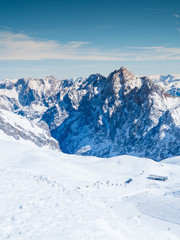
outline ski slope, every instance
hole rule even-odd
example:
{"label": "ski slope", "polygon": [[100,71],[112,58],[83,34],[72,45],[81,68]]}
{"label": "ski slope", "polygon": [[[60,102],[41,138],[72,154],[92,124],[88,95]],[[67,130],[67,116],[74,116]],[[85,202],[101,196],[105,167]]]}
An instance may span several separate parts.
{"label": "ski slope", "polygon": [[[165,162],[155,162],[149,159],[145,159],[128,156],[122,156],[106,159],[64,154],[58,151],[47,150],[46,148],[39,148],[35,144],[16,140],[0,131],[0,239],[21,240],[80,240],[150,240],[180,240],[180,158],[165,160]],[[154,181],[147,178],[150,174],[155,174],[168,177],[167,182]],[[132,178],[132,183],[124,184],[130,178]]]}

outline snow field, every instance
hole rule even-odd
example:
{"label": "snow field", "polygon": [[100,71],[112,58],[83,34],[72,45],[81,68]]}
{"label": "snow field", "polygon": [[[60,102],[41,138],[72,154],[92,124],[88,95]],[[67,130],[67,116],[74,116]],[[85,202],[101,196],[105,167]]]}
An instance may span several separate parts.
{"label": "snow field", "polygon": [[[0,149],[1,153],[0,160],[0,239],[23,240],[60,240],[77,240],[81,239],[86,240],[170,240],[180,240],[180,203],[179,199],[180,195],[180,167],[177,163],[180,159],[175,159],[165,160],[169,163],[155,162],[149,159],[144,159],[128,156],[121,156],[108,159],[104,159],[93,157],[87,157],[71,155],[67,155],[57,151],[53,151],[39,148],[34,145],[30,145],[25,141],[17,141],[0,133]],[[166,182],[160,182],[147,179],[150,173],[169,177]],[[130,178],[132,178],[132,183],[124,184]]]}

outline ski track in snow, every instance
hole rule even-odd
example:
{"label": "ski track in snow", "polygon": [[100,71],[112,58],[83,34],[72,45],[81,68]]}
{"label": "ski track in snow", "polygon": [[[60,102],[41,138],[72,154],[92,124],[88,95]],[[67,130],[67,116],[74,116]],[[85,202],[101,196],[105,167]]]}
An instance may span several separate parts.
{"label": "ski track in snow", "polygon": [[[1,201],[0,210],[1,213],[0,218],[0,239],[53,239],[108,239],[118,239],[121,235],[121,239],[130,239],[133,237],[134,233],[129,232],[127,226],[119,223],[119,219],[113,216],[112,210],[106,207],[104,203],[91,198],[75,188],[64,187],[63,185],[41,175],[34,175],[30,173],[4,169],[0,169],[0,178],[1,186],[0,197]],[[113,217],[113,222],[108,221]]]}
{"label": "ski track in snow", "polygon": [[[180,203],[179,199],[180,185],[180,179],[179,174],[180,166],[169,163],[179,162],[178,158],[167,160],[168,164],[158,163],[148,159],[143,159],[127,156],[122,156],[109,159],[103,159],[92,157],[85,157],[65,154],[44,149],[14,140],[7,137],[3,140],[6,135],[0,134],[0,149],[1,153],[0,162],[0,240],[8,239],[13,240],[117,240],[180,240]],[[152,173],[161,175],[168,176],[168,181],[164,182],[158,182],[147,179],[147,176]],[[131,177],[133,181],[128,184],[124,183]]]}
{"label": "ski track in snow", "polygon": [[[1,169],[0,170],[0,217],[0,239],[42,239],[44,240],[53,239],[127,239],[179,239],[173,236],[169,238],[168,234],[161,233],[162,236],[155,237],[154,234],[150,234],[150,230],[146,227],[146,235],[140,231],[135,232],[135,227],[139,227],[139,221],[138,216],[134,217],[129,213],[127,224],[117,213],[112,207],[116,200],[117,204],[122,204],[132,197],[133,194],[138,195],[140,191],[135,192],[132,194],[113,197],[111,192],[111,197],[107,198],[107,193],[105,193],[106,197],[100,198],[89,195],[86,188],[85,191],[72,187],[64,186],[63,184],[42,175],[35,175],[29,172],[17,171],[10,169]],[[142,200],[138,208],[149,215],[149,203],[151,206],[151,211],[157,203],[156,201],[152,206],[152,199],[146,200],[143,195],[140,199]],[[99,191],[100,196],[104,193],[103,189],[99,189],[94,188],[95,194]],[[164,203],[159,202],[159,206]],[[178,213],[176,218],[179,219]],[[130,228],[128,224],[132,225]],[[160,218],[160,216],[155,217]]]}
{"label": "ski track in snow", "polygon": [[[43,176],[34,176],[27,173],[23,174],[13,171],[8,171],[2,168],[0,172],[1,192],[1,209],[0,224],[1,228],[0,239],[23,239],[82,239],[96,239],[88,236],[88,228],[92,227],[97,234],[105,235],[102,238],[107,239],[103,230],[98,233],[95,220],[99,214],[100,217],[103,206],[96,205],[96,202],[88,201],[78,190],[70,190],[62,185]],[[80,230],[80,226],[84,226]]]}

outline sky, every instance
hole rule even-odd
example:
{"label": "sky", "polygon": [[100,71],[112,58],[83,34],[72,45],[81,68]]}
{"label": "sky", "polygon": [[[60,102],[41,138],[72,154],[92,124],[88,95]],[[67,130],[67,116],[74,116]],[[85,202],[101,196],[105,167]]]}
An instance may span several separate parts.
{"label": "sky", "polygon": [[59,79],[75,77],[86,77],[93,73],[100,73],[106,76],[111,72],[123,66],[127,67],[131,71],[139,75],[148,75],[180,73],[180,1],[176,0],[166,1],[162,0],[140,1],[128,0],[124,1],[118,0],[31,0],[0,0],[0,79],[9,78],[33,77],[42,78],[52,75]]}

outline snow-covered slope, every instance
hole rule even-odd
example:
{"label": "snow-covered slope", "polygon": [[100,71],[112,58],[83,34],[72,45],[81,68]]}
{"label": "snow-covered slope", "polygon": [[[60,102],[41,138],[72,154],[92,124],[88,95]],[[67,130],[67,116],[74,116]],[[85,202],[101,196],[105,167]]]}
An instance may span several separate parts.
{"label": "snow-covered slope", "polygon": [[40,122],[36,124],[31,122],[26,118],[15,114],[15,113],[2,109],[0,109],[0,131],[5,133],[7,135],[11,136],[16,139],[23,141],[28,141],[29,144],[31,142],[41,147],[46,147],[49,149],[59,149],[59,146],[57,141],[51,137],[48,126],[43,122]]}
{"label": "snow-covered slope", "polygon": [[[81,239],[98,240],[133,240],[180,240],[180,174],[180,166],[155,162],[149,159],[144,159],[128,156],[122,156],[111,158],[111,159],[70,155],[48,150],[43,150],[34,145],[30,145],[25,142],[21,143],[13,138],[0,132],[0,240],[8,239],[13,240],[18,239],[37,240],[77,240]],[[150,174],[156,174],[169,177],[166,182],[154,181],[147,178]],[[130,177],[133,180],[128,184],[124,184]]]}
{"label": "snow-covered slope", "polygon": [[163,88],[164,88],[166,92],[174,96],[179,96],[180,98],[180,74],[171,74],[173,75],[167,74],[169,75],[155,75],[149,76],[150,80],[151,78],[152,80]]}
{"label": "snow-covered slope", "polygon": [[109,157],[126,154],[143,157],[148,157],[157,160],[161,160],[165,158],[180,155],[180,98],[171,96],[147,77],[138,77],[123,67],[111,73],[107,78],[99,74],[94,74],[86,79],[67,80],[59,81],[53,77],[49,77],[43,80],[33,79],[22,79],[11,81],[3,81],[0,85],[0,104],[1,108],[8,109],[18,114],[26,117],[34,122],[44,121],[48,124],[52,136],[58,141],[63,152],[72,154],[91,155],[102,157]]}

